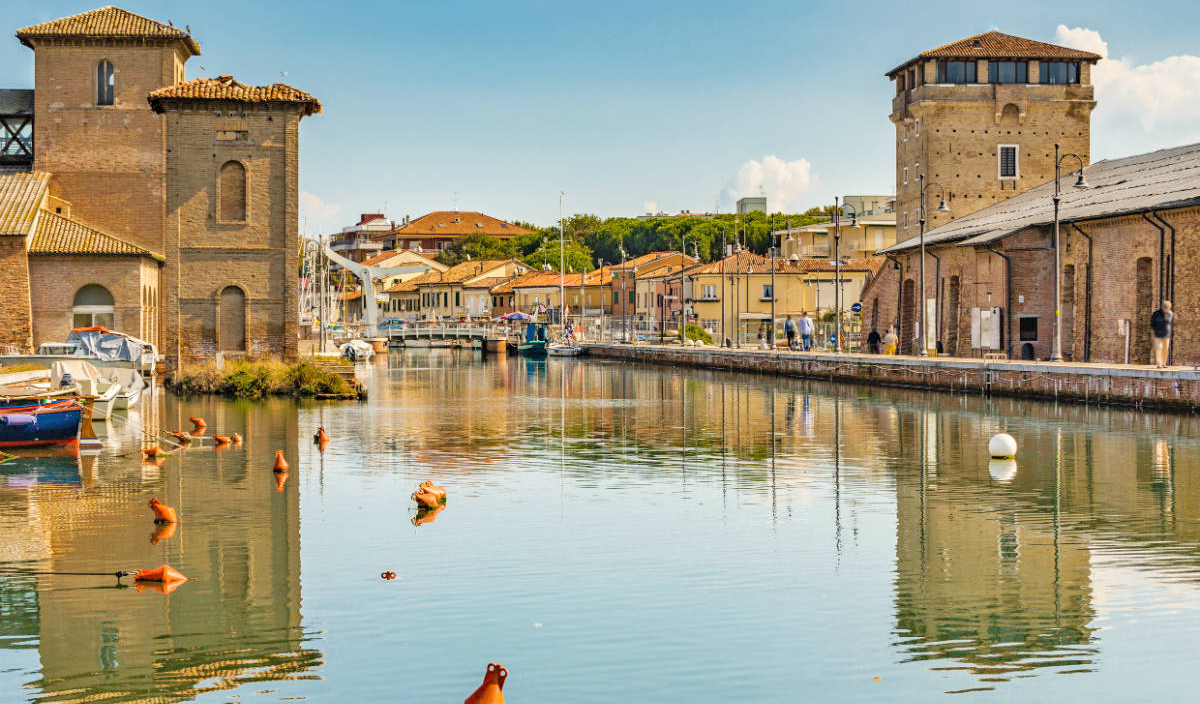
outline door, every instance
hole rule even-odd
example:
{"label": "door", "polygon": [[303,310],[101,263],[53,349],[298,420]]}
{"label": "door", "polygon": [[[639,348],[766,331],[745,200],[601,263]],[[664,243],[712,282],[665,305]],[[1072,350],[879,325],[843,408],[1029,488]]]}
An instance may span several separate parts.
{"label": "door", "polygon": [[245,296],[242,290],[235,286],[228,286],[221,292],[219,309],[220,315],[219,338],[219,344],[221,351],[239,352],[246,352],[245,325]]}

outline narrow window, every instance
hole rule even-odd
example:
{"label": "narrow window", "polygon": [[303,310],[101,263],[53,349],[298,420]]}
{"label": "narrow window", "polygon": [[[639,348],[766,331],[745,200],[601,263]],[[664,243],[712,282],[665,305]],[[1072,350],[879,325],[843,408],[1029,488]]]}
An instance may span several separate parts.
{"label": "narrow window", "polygon": [[102,106],[110,106],[114,104],[115,86],[114,70],[111,62],[107,60],[101,60],[97,65],[97,81],[96,104]]}
{"label": "narrow window", "polygon": [[762,300],[770,300],[773,296],[773,287],[769,284],[762,284]]}
{"label": "narrow window", "polygon": [[903,184],[907,184],[909,179],[908,178],[909,171],[908,167],[904,167],[903,170]]}
{"label": "narrow window", "polygon": [[1019,317],[1019,329],[1020,341],[1037,341],[1038,337],[1038,331],[1037,327],[1038,317]]}
{"label": "narrow window", "polygon": [[915,131],[914,136],[919,138],[920,134],[920,120],[919,118],[915,120]]}
{"label": "narrow window", "polygon": [[1014,179],[1018,178],[1018,145],[999,145],[999,177],[1002,179]]}
{"label": "narrow window", "polygon": [[244,222],[246,218],[246,171],[244,166],[236,161],[228,161],[220,168],[218,188],[218,219],[223,222]]}

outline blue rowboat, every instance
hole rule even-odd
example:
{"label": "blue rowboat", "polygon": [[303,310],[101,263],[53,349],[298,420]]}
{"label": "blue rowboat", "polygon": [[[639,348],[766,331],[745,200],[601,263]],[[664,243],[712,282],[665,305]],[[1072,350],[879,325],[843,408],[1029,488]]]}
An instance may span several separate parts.
{"label": "blue rowboat", "polygon": [[54,445],[71,445],[76,443],[82,419],[83,406],[74,399],[47,404],[39,405],[11,406],[0,409],[0,447],[20,447]]}

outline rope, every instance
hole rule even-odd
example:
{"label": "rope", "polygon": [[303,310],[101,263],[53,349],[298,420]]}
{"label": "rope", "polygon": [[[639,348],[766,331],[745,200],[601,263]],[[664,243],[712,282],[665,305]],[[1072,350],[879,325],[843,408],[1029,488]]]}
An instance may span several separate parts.
{"label": "rope", "polygon": [[114,576],[119,579],[126,576],[133,576],[138,574],[139,570],[124,570],[113,572],[78,572],[60,571],[26,570],[0,569],[0,574],[17,575],[54,575],[77,576]]}

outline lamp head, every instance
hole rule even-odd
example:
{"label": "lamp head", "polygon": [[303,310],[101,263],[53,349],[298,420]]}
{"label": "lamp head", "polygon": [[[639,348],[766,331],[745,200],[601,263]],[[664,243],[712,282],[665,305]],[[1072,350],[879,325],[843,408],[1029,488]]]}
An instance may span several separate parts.
{"label": "lamp head", "polygon": [[1087,182],[1085,178],[1084,174],[1082,170],[1080,170],[1078,177],[1074,185],[1075,189],[1087,189],[1091,187]]}
{"label": "lamp head", "polygon": [[942,212],[950,212],[950,209],[944,197],[940,201],[938,208],[937,206],[937,211]]}
{"label": "lamp head", "polygon": [[857,218],[856,214],[852,214],[851,218],[850,227],[853,228],[857,228],[858,226]]}

